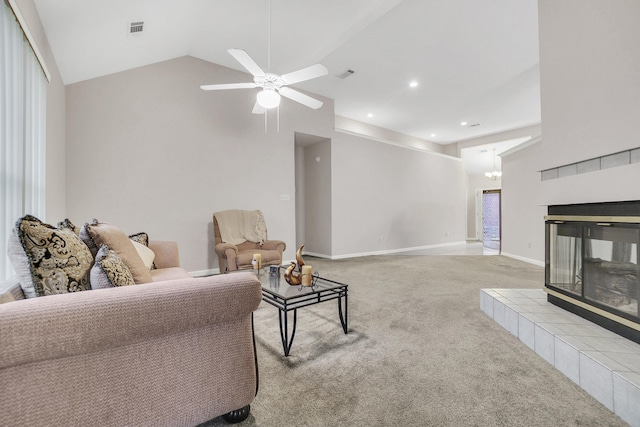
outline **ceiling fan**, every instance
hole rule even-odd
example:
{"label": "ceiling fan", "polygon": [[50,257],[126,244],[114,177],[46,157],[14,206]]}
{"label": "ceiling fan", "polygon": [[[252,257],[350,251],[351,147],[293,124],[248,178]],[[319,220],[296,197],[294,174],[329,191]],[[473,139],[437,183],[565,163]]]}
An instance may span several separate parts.
{"label": "ceiling fan", "polygon": [[270,73],[265,73],[249,55],[245,50],[232,48],[227,51],[248,71],[254,76],[254,82],[222,84],[203,85],[199,87],[204,90],[248,89],[258,87],[262,88],[257,97],[252,113],[257,114],[263,114],[267,109],[276,107],[280,104],[281,95],[313,109],[319,109],[324,103],[287,86],[297,83],[323,76],[329,73],[327,69],[323,64],[317,64],[289,73],[281,75]]}

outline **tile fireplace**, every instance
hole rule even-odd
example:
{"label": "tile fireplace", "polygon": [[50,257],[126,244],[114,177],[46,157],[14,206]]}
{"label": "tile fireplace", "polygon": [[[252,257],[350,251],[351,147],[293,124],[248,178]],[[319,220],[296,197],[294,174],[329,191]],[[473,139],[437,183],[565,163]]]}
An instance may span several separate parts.
{"label": "tile fireplace", "polygon": [[640,201],[549,206],[548,215],[545,219],[546,238],[545,265],[545,287],[548,301],[640,344],[640,314],[638,304],[640,297],[640,255],[638,251],[640,244]]}

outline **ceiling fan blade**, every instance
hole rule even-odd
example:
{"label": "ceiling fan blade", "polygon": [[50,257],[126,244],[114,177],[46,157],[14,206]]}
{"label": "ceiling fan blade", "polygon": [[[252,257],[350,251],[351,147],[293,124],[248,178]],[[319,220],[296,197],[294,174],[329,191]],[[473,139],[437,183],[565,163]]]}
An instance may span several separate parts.
{"label": "ceiling fan blade", "polygon": [[199,87],[203,90],[217,90],[234,89],[253,88],[257,87],[256,83],[248,82],[246,83],[240,83],[222,84],[202,85]]}
{"label": "ceiling fan blade", "polygon": [[255,77],[260,77],[265,76],[265,73],[249,55],[247,52],[241,49],[232,48],[227,51],[246,69]]}
{"label": "ceiling fan blade", "polygon": [[328,74],[328,69],[324,65],[320,64],[316,64],[290,73],[282,75],[281,78],[284,82],[284,83],[289,85],[304,81],[323,76]]}
{"label": "ceiling fan blade", "polygon": [[281,87],[278,92],[283,96],[300,103],[310,108],[315,109],[322,108],[323,102],[311,97],[291,88],[287,87]]}
{"label": "ceiling fan blade", "polygon": [[257,100],[256,103],[254,105],[252,112],[254,114],[264,114],[266,111],[266,109],[259,104]]}

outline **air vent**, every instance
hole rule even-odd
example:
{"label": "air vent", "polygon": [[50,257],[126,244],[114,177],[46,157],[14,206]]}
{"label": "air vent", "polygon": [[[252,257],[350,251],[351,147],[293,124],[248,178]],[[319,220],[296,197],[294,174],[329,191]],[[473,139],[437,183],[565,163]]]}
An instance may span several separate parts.
{"label": "air vent", "polygon": [[137,21],[135,22],[131,22],[129,28],[129,34],[138,34],[142,32],[143,30],[144,22],[142,21]]}
{"label": "air vent", "polygon": [[475,127],[480,126],[480,123],[476,123],[474,124],[470,124],[469,127]]}
{"label": "air vent", "polygon": [[337,76],[338,78],[343,79],[344,79],[350,76],[355,73],[355,71],[350,69],[349,69],[338,75]]}

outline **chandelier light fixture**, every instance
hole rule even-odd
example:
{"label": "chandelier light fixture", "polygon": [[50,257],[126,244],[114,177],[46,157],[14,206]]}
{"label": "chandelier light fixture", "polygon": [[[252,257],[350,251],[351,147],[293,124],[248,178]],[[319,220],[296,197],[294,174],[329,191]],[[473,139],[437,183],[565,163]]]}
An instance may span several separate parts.
{"label": "chandelier light fixture", "polygon": [[494,181],[496,180],[502,176],[502,172],[497,170],[496,165],[496,150],[497,149],[493,148],[493,170],[490,172],[485,172],[485,176],[489,179]]}

